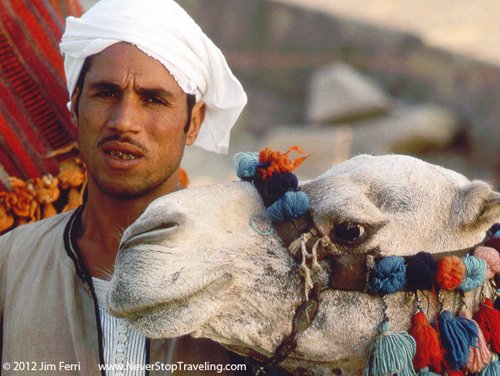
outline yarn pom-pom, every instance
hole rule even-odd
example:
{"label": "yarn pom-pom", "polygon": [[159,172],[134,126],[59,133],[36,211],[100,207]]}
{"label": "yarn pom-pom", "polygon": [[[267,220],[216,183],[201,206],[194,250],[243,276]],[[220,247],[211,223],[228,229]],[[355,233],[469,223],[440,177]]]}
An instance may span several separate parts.
{"label": "yarn pom-pom", "polygon": [[432,258],[432,254],[425,252],[420,252],[417,254],[406,258],[407,269],[406,274],[407,277],[406,288],[411,291],[424,290],[432,290],[435,279],[436,271],[436,265]]}
{"label": "yarn pom-pom", "polygon": [[481,246],[477,246],[473,252],[473,255],[482,259],[486,261],[488,269],[487,277],[485,278],[489,279],[493,277],[495,273],[500,273],[500,253],[495,249],[491,247]]}
{"label": "yarn pom-pom", "polygon": [[399,376],[415,376],[416,374],[412,364],[412,360],[416,350],[415,340],[407,332],[401,332],[395,333],[390,331],[390,322],[383,322],[379,330],[380,334],[373,339],[369,345],[367,354],[366,365],[364,371],[364,376],[383,376],[396,374]]}
{"label": "yarn pom-pom", "polygon": [[[474,320],[473,322],[478,328],[478,339],[477,346],[468,348],[470,349],[469,359],[466,368],[471,372],[476,373],[480,371],[487,364],[491,361],[492,355],[487,345],[484,335],[478,325]],[[459,315],[468,319],[472,320],[472,314],[470,310],[464,309]]]}
{"label": "yarn pom-pom", "polygon": [[282,197],[275,202],[267,209],[267,213],[271,220],[277,222],[281,222],[287,220],[291,220],[297,218],[306,212],[309,206],[309,200],[307,195],[303,192],[297,191],[298,192],[290,191],[285,193]]}
{"label": "yarn pom-pom", "polygon": [[466,267],[466,276],[458,287],[463,291],[470,291],[475,289],[481,286],[485,280],[487,275],[487,264],[485,260],[477,257],[468,255],[462,259],[463,262]]}
{"label": "yarn pom-pom", "polygon": [[394,293],[403,289],[406,284],[406,267],[404,258],[399,256],[389,256],[383,258],[375,265],[370,274],[369,281],[369,289],[374,293],[382,295]]}
{"label": "yarn pom-pom", "polygon": [[293,163],[289,157],[289,153],[293,151],[302,154],[304,153],[301,147],[297,146],[291,146],[287,152],[283,153],[266,148],[260,151],[259,156],[259,166],[257,166],[257,174],[262,180],[266,180],[275,174],[282,173],[289,173],[299,166],[307,157],[295,158]]}
{"label": "yarn pom-pom", "polygon": [[254,181],[254,185],[258,191],[262,198],[265,206],[268,207],[270,206],[287,192],[290,191],[296,191],[298,188],[298,180],[296,176],[292,173],[281,173],[274,175],[267,180],[255,179]]}
{"label": "yarn pom-pom", "polygon": [[413,363],[416,370],[420,370],[430,366],[435,371],[440,373],[442,369],[442,364],[444,353],[440,343],[437,331],[430,325],[426,316],[423,312],[419,311],[412,316],[412,325],[409,330],[409,334],[416,340],[416,353],[413,359]]}
{"label": "yarn pom-pom", "polygon": [[493,237],[500,237],[500,223],[495,223],[490,227],[489,232],[491,232],[492,235],[493,233]]}
{"label": "yarn pom-pom", "polygon": [[258,153],[248,152],[246,153],[238,153],[234,156],[233,160],[236,170],[237,177],[243,180],[250,181],[256,176],[256,168],[259,164]]}
{"label": "yarn pom-pom", "polygon": [[462,317],[453,317],[452,313],[445,310],[439,314],[439,328],[442,345],[445,351],[445,357],[450,369],[455,370],[459,370],[465,367],[468,361],[469,355],[469,350],[471,346],[476,346],[478,339],[478,328],[473,321]]}
{"label": "yarn pom-pom", "polygon": [[497,354],[493,354],[492,361],[481,371],[479,375],[482,376],[496,376],[500,375],[500,362]]}
{"label": "yarn pom-pom", "polygon": [[446,256],[439,260],[437,263],[436,282],[440,288],[447,291],[451,291],[456,289],[460,285],[464,278],[466,274],[466,266],[459,257],[455,256]]}
{"label": "yarn pom-pom", "polygon": [[485,246],[493,248],[500,252],[500,236],[496,236],[498,237],[493,237],[485,242],[484,245]]}
{"label": "yarn pom-pom", "polygon": [[417,376],[440,376],[440,374],[435,373],[431,371],[430,371],[428,367],[426,367],[422,369],[417,373]]}
{"label": "yarn pom-pom", "polygon": [[486,299],[484,303],[481,304],[478,310],[474,315],[474,319],[479,325],[483,333],[486,340],[490,345],[492,351],[496,353],[500,353],[500,312],[493,307],[493,303],[490,299]]}
{"label": "yarn pom-pom", "polygon": [[496,223],[490,228],[489,232],[492,234],[492,237],[485,242],[484,245],[488,247],[491,247],[495,249],[499,252],[500,252],[500,223]]}

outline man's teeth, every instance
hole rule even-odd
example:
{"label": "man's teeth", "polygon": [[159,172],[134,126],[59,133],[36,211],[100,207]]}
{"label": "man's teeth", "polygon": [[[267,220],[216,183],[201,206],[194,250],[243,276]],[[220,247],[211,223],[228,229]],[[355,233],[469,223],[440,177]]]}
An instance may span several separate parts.
{"label": "man's teeth", "polygon": [[125,153],[120,151],[111,151],[110,154],[113,157],[118,159],[131,160],[135,159],[137,157],[134,155],[129,153]]}

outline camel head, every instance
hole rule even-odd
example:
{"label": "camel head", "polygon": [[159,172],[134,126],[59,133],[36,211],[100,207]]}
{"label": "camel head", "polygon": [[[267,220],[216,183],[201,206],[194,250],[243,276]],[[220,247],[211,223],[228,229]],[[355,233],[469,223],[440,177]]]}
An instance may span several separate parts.
{"label": "camel head", "polygon": [[[193,188],[170,194],[154,201],[137,221],[124,232],[108,297],[109,309],[114,315],[125,318],[151,338],[187,335],[210,338],[237,352],[262,360],[271,356],[291,330],[295,311],[304,299],[304,275],[298,263],[276,232],[257,191],[250,182],[234,182],[225,184]],[[341,254],[412,255],[422,251],[437,253],[469,247],[481,242],[490,226],[500,220],[500,195],[482,181],[470,181],[458,173],[406,156],[368,156],[362,155],[335,166],[317,178],[301,185],[300,189],[309,196],[309,213],[318,232],[329,239],[330,252]],[[366,348],[386,312],[396,330],[407,330],[415,306],[402,291],[386,297],[386,311],[381,298],[364,292],[325,288],[320,294],[318,311],[311,324],[297,339],[297,347],[283,363],[284,368],[296,373],[305,368],[316,374],[358,374],[362,366]],[[336,273],[323,261],[323,267],[314,274],[314,280],[327,284],[330,273]],[[449,295],[444,304],[455,305],[456,299]]]}

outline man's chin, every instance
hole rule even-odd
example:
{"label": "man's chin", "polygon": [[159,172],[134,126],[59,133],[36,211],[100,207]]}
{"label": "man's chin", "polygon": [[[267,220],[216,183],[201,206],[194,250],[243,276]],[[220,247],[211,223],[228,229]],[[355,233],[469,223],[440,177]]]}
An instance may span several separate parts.
{"label": "man's chin", "polygon": [[117,179],[117,180],[110,182],[95,180],[95,185],[98,190],[106,195],[111,197],[116,200],[128,201],[147,196],[156,191],[159,191],[165,181],[157,182],[149,182],[141,184],[131,184],[130,179],[126,179],[125,181],[119,181],[122,179]]}

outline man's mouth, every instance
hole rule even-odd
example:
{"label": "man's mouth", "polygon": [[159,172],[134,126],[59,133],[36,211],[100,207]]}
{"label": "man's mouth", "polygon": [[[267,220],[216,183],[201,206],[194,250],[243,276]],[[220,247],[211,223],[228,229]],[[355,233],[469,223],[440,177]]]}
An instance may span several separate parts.
{"label": "man's mouth", "polygon": [[116,159],[123,160],[133,160],[139,157],[133,154],[119,151],[112,150],[114,151],[109,151],[108,154],[112,157]]}

